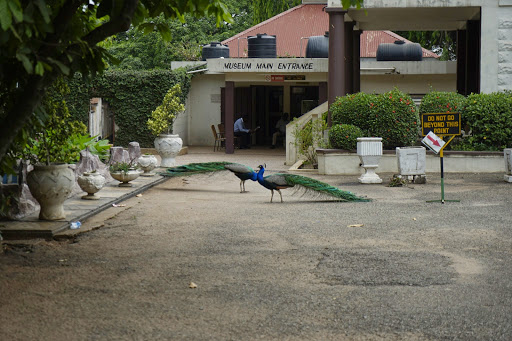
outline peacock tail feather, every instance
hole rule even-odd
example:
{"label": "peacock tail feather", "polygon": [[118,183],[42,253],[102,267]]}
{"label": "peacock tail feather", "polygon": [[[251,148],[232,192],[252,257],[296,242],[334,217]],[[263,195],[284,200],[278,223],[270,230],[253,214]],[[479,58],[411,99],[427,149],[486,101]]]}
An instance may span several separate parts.
{"label": "peacock tail feather", "polygon": [[163,176],[173,177],[180,176],[187,176],[196,174],[217,172],[226,170],[225,166],[232,163],[230,162],[220,161],[218,162],[192,163],[185,165],[177,166],[168,168],[163,172],[157,173]]}
{"label": "peacock tail feather", "polygon": [[293,174],[278,174],[283,176],[286,181],[289,185],[298,186],[302,188],[308,192],[313,192],[317,194],[326,195],[330,197],[333,197],[341,201],[348,201],[367,202],[371,201],[371,199],[360,197],[348,191],[344,191],[337,188],[321,181],[311,178],[299,175]]}

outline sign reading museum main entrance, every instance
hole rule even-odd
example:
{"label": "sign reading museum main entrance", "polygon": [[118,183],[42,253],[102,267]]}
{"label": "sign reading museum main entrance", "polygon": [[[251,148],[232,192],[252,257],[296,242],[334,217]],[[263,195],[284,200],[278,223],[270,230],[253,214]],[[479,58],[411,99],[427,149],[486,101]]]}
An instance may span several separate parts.
{"label": "sign reading museum main entrance", "polygon": [[432,132],[437,135],[441,136],[460,135],[461,133],[461,117],[460,113],[446,112],[448,113],[426,113],[422,114],[422,135],[425,136]]}
{"label": "sign reading museum main entrance", "polygon": [[228,58],[224,59],[217,58],[213,59],[208,59],[208,67],[209,71],[216,72],[230,73],[231,72],[257,72],[276,73],[280,74],[287,73],[296,73],[327,72],[328,67],[327,58],[320,59],[306,58],[263,58],[259,59],[253,58]]}

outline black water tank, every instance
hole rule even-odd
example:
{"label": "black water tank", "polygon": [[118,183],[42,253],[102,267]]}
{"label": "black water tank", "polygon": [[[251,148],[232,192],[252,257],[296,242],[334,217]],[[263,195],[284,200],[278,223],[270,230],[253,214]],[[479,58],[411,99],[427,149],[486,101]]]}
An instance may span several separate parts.
{"label": "black water tank", "polygon": [[223,57],[224,58],[229,58],[229,48],[227,45],[223,45],[219,42],[211,42],[211,43],[203,46],[202,49],[202,60],[206,62],[206,59],[219,58]]}
{"label": "black water tank", "polygon": [[248,42],[248,58],[276,58],[277,53],[276,52],[276,35],[268,35],[265,33],[263,34],[258,34],[255,36],[250,36],[247,38]]}
{"label": "black water tank", "polygon": [[322,36],[313,36],[309,37],[306,49],[306,58],[328,58],[329,44],[329,33],[328,31]]}
{"label": "black water tank", "polygon": [[376,56],[377,61],[421,61],[423,56],[422,55],[422,49],[419,43],[406,43],[402,40],[398,40],[393,43],[383,43],[379,44],[377,51]]}

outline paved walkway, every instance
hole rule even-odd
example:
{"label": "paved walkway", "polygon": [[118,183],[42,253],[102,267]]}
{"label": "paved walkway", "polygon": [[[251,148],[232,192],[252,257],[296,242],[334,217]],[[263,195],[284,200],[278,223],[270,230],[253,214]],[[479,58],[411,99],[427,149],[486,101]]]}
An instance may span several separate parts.
{"label": "paved walkway", "polygon": [[[136,195],[142,195],[146,190],[169,179],[156,175],[152,177],[140,176],[132,181],[133,187],[118,187],[119,182],[114,180],[106,184],[97,194],[101,198],[97,200],[84,200],[80,198],[86,193],[79,193],[66,200],[64,207],[66,214],[66,219],[54,221],[43,221],[38,219],[39,210],[18,221],[0,221],[0,232],[4,239],[58,238],[63,238],[88,231],[84,229],[70,230],[70,222],[83,221],[101,213],[101,219],[106,220],[124,210],[126,206],[122,202]],[[242,163],[256,167],[258,161],[267,163],[271,162],[272,166],[275,170],[285,170],[289,167],[284,165],[285,149],[271,149],[264,147],[255,148],[247,150],[236,150],[234,154],[227,155],[222,151],[213,152],[211,147],[188,147],[188,153],[177,157],[177,164],[186,164],[194,162],[223,161],[230,161]],[[155,169],[158,171],[163,169]]]}

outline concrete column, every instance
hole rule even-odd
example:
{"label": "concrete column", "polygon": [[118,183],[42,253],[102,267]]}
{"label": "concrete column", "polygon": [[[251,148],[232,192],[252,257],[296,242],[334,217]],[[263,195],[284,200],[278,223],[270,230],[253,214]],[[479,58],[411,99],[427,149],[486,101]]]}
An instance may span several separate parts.
{"label": "concrete column", "polygon": [[457,73],[456,78],[457,90],[458,94],[467,95],[466,86],[466,73],[467,51],[467,37],[466,30],[457,30],[457,42],[456,40],[457,47]]}
{"label": "concrete column", "polygon": [[467,36],[468,40],[467,59],[467,64],[466,89],[467,93],[480,93],[480,70],[481,64],[480,57],[481,39],[481,35],[480,20],[469,20],[467,23]]}
{"label": "concrete column", "polygon": [[353,70],[354,60],[353,32],[354,22],[345,22],[345,48],[344,46],[345,54],[345,58],[344,62],[345,66],[345,78],[344,76],[345,84],[345,89],[346,93],[354,93],[353,86],[354,74]]}
{"label": "concrete column", "polygon": [[225,139],[225,150],[226,154],[234,154],[234,122],[235,100],[235,89],[233,81],[226,81],[225,88]]}
{"label": "concrete column", "polygon": [[360,92],[360,37],[363,31],[359,30],[353,30],[353,79],[352,92],[355,93]]}
{"label": "concrete column", "polygon": [[[503,74],[500,70],[499,60],[500,48],[500,44],[499,40],[500,36],[503,32],[501,25],[505,23],[504,19],[507,18],[509,21],[510,15],[507,15],[507,9],[511,7],[504,7],[507,1],[502,0],[490,2],[499,6],[481,6],[480,21],[468,21],[467,26],[467,33],[469,41],[468,50],[468,57],[474,49],[478,49],[479,53],[478,64],[480,68],[479,79],[479,92],[486,93],[491,93],[499,90],[498,85],[499,79]],[[471,35],[477,30],[479,38],[478,47],[472,45]],[[470,88],[466,90],[468,94],[473,90]],[[467,82],[471,82],[469,72]]]}
{"label": "concrete column", "polygon": [[328,83],[326,82],[320,82],[319,85],[319,99],[318,103],[319,105],[325,102],[328,98]]}
{"label": "concrete column", "polygon": [[[329,45],[328,78],[328,105],[332,104],[338,96],[343,96],[346,94],[345,81],[344,77],[345,75],[345,29],[344,16],[347,11],[340,8],[326,8],[325,10],[329,16]],[[328,126],[332,126],[330,110],[328,116]]]}
{"label": "concrete column", "polygon": [[283,112],[291,113],[290,112],[290,92],[291,92],[289,84],[284,84],[283,87]]}

